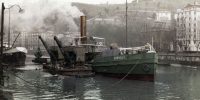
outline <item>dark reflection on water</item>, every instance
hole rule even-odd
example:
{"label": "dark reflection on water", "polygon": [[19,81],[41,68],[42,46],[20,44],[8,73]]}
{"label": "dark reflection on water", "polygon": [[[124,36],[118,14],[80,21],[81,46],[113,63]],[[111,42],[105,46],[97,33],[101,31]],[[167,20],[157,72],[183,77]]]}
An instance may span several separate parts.
{"label": "dark reflection on water", "polygon": [[[35,67],[39,68],[42,66],[35,65],[31,65],[31,67],[27,66],[23,69],[13,72],[13,70],[5,73],[10,77],[5,83],[5,88],[10,90],[13,92],[13,96],[15,100],[44,100],[48,99],[53,100],[95,100],[196,100],[200,99],[200,83],[199,85],[200,79],[200,72],[198,69],[185,66],[186,67],[180,66],[182,67],[176,66],[159,66],[157,69],[156,78],[156,82],[149,82],[130,80],[124,80],[118,84],[119,79],[97,75],[98,76],[87,78],[79,78],[63,76],[53,76],[41,70],[34,70]],[[21,79],[26,79],[26,83],[24,80]]]}

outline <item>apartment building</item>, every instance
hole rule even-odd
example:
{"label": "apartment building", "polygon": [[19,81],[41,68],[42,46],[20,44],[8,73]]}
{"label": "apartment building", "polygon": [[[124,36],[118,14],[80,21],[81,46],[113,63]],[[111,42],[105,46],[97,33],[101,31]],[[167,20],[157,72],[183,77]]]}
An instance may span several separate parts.
{"label": "apartment building", "polygon": [[199,5],[196,1],[194,4],[190,4],[186,5],[183,9],[178,9],[175,15],[176,21],[176,32],[177,50],[180,51],[200,51],[200,45],[199,47],[200,41],[200,29],[198,28],[200,25],[200,3]]}

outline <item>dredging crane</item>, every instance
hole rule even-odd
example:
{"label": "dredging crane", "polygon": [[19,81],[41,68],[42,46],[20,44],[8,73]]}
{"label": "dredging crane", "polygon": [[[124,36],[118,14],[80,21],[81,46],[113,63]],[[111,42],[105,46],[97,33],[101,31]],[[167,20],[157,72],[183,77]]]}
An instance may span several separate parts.
{"label": "dredging crane", "polygon": [[76,63],[76,54],[73,49],[73,47],[68,46],[70,47],[65,47],[65,51],[63,48],[63,44],[62,46],[61,40],[60,42],[56,36],[54,36],[54,40],[55,40],[60,50],[62,55],[64,56],[65,66],[66,67],[68,67]]}
{"label": "dredging crane", "polygon": [[40,35],[39,38],[47,51],[50,57],[51,61],[52,64],[56,64],[57,62],[57,58],[56,57],[50,49],[48,45],[46,43]]}

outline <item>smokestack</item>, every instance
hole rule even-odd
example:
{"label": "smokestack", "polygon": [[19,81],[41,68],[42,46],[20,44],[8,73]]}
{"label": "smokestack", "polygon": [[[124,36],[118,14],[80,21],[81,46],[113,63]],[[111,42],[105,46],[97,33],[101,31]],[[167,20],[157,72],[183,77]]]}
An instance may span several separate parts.
{"label": "smokestack", "polygon": [[[80,34],[82,38],[81,37],[81,42],[84,43],[86,43],[86,35],[87,37],[86,30],[86,16],[80,16]],[[83,39],[83,37],[84,37],[84,38]]]}

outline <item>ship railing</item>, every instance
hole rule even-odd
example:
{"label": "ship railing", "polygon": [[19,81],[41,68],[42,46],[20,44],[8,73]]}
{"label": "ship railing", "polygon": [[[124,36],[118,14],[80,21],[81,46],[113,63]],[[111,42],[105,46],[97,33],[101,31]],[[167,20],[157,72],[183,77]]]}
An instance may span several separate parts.
{"label": "ship railing", "polygon": [[152,53],[156,53],[155,48],[154,50],[153,46],[148,43],[144,46],[136,47],[123,48],[119,48],[120,52],[120,54],[137,54],[139,52],[143,52]]}
{"label": "ship railing", "polygon": [[[81,37],[76,37],[74,38],[77,43],[75,44],[83,45],[84,44],[88,44],[101,45],[105,45],[105,38],[96,37],[90,36],[91,37],[85,36]],[[82,44],[81,39],[85,38],[84,39],[86,38],[87,39],[86,42],[87,43],[83,43]]]}
{"label": "ship railing", "polygon": [[100,47],[104,47],[106,45],[102,45],[90,44],[79,44],[79,46],[89,46]]}

